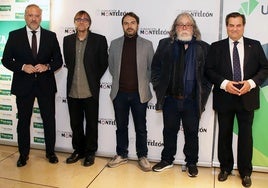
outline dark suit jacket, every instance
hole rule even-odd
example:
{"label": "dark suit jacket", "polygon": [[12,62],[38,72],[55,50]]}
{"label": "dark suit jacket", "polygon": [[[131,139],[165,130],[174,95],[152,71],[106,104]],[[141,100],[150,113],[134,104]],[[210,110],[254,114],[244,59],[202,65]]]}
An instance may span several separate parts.
{"label": "dark suit jacket", "polygon": [[[84,56],[84,65],[89,86],[90,90],[94,99],[99,99],[100,81],[108,66],[108,62],[107,41],[105,37],[101,35],[95,33],[89,32],[86,46]],[[64,57],[66,65],[68,70],[67,81],[67,97],[70,91],[73,78],[75,65],[76,43],[76,34],[71,34],[71,35],[64,37],[63,46]]]}
{"label": "dark suit jacket", "polygon": [[[229,80],[233,79],[232,67],[230,55],[229,44],[228,38],[223,40],[213,43],[212,44],[209,51],[205,67],[205,73],[209,80],[214,84],[213,95],[213,108],[218,111],[227,111],[232,104],[233,95],[224,91],[224,90],[219,88],[221,84],[225,79]],[[243,105],[244,109],[249,110],[254,110],[259,108],[259,87],[268,76],[268,63],[261,45],[259,41],[254,40],[250,39],[244,37],[244,80],[252,79],[256,83],[256,87],[249,92],[241,96],[242,97]]]}
{"label": "dark suit jacket", "polygon": [[[38,53],[36,59],[33,57],[30,45],[28,39],[27,34],[26,27],[22,28],[9,33],[9,37],[4,50],[2,62],[4,66],[13,72],[13,79],[11,89],[11,93],[18,96],[24,96],[28,94],[32,91],[33,84],[37,82],[39,86],[41,93],[45,94],[54,93],[57,91],[55,77],[53,72],[61,67],[63,62],[61,53],[58,41],[55,33],[41,28],[40,43]],[[22,66],[25,64],[30,64],[34,65],[39,64],[50,64],[51,70],[41,73],[33,74],[29,74],[22,71]]]}

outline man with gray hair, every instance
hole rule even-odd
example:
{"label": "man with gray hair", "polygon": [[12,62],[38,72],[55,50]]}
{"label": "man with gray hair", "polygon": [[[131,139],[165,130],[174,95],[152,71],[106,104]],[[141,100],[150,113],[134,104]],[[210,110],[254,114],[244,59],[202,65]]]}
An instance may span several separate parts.
{"label": "man with gray hair", "polygon": [[182,13],[177,16],[170,32],[170,37],[160,40],[160,41],[153,59],[151,70],[152,71],[151,75],[153,87],[156,93],[157,101],[156,110],[163,110],[163,120],[164,124],[163,135],[164,148],[162,151],[161,161],[154,166],[153,165],[153,170],[159,172],[172,167],[177,148],[177,135],[180,128],[180,122],[182,122],[182,126],[184,131],[185,143],[183,151],[185,155],[185,160],[189,177],[194,177],[198,175],[198,170],[196,165],[198,161],[198,152],[199,148],[198,143],[198,136],[199,122],[201,114],[204,110],[207,99],[211,90],[211,85],[205,78],[203,74],[203,68],[205,63],[205,59],[209,46],[206,42],[202,41],[200,32],[193,17],[188,13]]}

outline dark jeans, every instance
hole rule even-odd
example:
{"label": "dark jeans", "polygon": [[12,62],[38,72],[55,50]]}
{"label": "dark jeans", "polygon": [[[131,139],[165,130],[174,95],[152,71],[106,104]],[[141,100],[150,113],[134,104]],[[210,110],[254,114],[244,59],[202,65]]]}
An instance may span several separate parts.
{"label": "dark jeans", "polygon": [[[71,127],[73,134],[72,141],[73,149],[77,151],[78,153],[83,154],[90,155],[94,155],[97,150],[98,146],[97,139],[98,141],[98,113],[99,105],[98,100],[94,99],[93,97],[82,99],[77,99],[68,97],[68,104],[70,117],[70,121]],[[84,128],[84,117],[86,121],[85,131]]]}
{"label": "dark jeans", "polygon": [[164,148],[162,152],[162,159],[170,163],[174,161],[176,153],[177,147],[177,135],[180,127],[180,123],[182,120],[182,124],[184,132],[185,142],[183,151],[185,155],[185,161],[188,163],[185,165],[196,164],[198,161],[198,152],[199,148],[198,143],[198,136],[199,120],[198,116],[196,103],[194,99],[190,98],[185,99],[181,100],[176,99],[171,96],[166,96],[163,108],[163,115],[164,125],[163,134],[164,144]]}
{"label": "dark jeans", "polygon": [[116,137],[117,144],[116,149],[117,154],[123,157],[128,157],[128,152],[129,140],[128,135],[129,113],[130,108],[132,113],[135,128],[136,136],[136,148],[137,156],[140,157],[147,156],[148,151],[147,144],[147,138],[146,119],[147,103],[141,103],[140,98],[138,93],[130,93],[118,92],[117,96],[113,101],[116,123],[117,124]]}

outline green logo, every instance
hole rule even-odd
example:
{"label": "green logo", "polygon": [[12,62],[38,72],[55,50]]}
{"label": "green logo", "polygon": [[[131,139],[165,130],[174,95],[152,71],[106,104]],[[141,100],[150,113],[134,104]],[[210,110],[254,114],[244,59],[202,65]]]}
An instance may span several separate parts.
{"label": "green logo", "polygon": [[33,125],[34,128],[43,129],[43,123],[34,122]]}
{"label": "green logo", "polygon": [[38,114],[40,114],[40,109],[38,107],[34,107],[33,109],[33,113]]}
{"label": "green logo", "polygon": [[15,13],[15,18],[18,19],[24,19],[24,13]]}
{"label": "green logo", "polygon": [[252,13],[259,3],[257,0],[248,0],[247,2],[241,3],[241,8],[239,10],[240,13],[248,16],[249,15]]}
{"label": "green logo", "polygon": [[10,90],[0,89],[0,95],[4,95],[7,96],[11,95],[11,91]]}
{"label": "green logo", "polygon": [[0,11],[11,11],[11,5],[0,5]]}
{"label": "green logo", "polygon": [[44,138],[38,137],[34,137],[34,142],[37,143],[45,143],[45,142]]}
{"label": "green logo", "polygon": [[12,105],[6,105],[0,104],[0,110],[5,111],[12,111]]}
{"label": "green logo", "polygon": [[29,2],[29,0],[17,0],[14,2],[21,3]]}
{"label": "green logo", "polygon": [[13,134],[1,133],[0,134],[0,138],[5,139],[7,139],[12,140],[13,138]]}
{"label": "green logo", "polygon": [[12,120],[6,119],[0,119],[0,125],[12,125]]}
{"label": "green logo", "polygon": [[8,75],[0,74],[0,80],[5,81],[11,81],[11,75]]}

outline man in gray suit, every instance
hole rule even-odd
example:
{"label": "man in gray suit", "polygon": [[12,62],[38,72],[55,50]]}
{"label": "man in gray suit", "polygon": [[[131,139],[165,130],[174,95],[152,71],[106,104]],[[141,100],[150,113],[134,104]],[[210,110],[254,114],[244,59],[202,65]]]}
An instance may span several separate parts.
{"label": "man in gray suit", "polygon": [[131,108],[136,134],[136,150],[140,167],[144,171],[151,171],[151,166],[147,158],[148,149],[147,146],[146,112],[148,102],[152,97],[149,85],[150,80],[151,64],[154,53],[152,42],[140,37],[137,33],[139,24],[139,18],[134,12],[129,12],[122,17],[122,25],[124,33],[124,36],[118,38],[112,41],[109,50],[109,70],[112,76],[112,87],[110,95],[113,102],[117,126],[116,135],[116,140],[117,144],[116,149],[117,154],[108,164],[109,167],[116,167],[127,162],[129,140],[128,135],[129,112]]}

